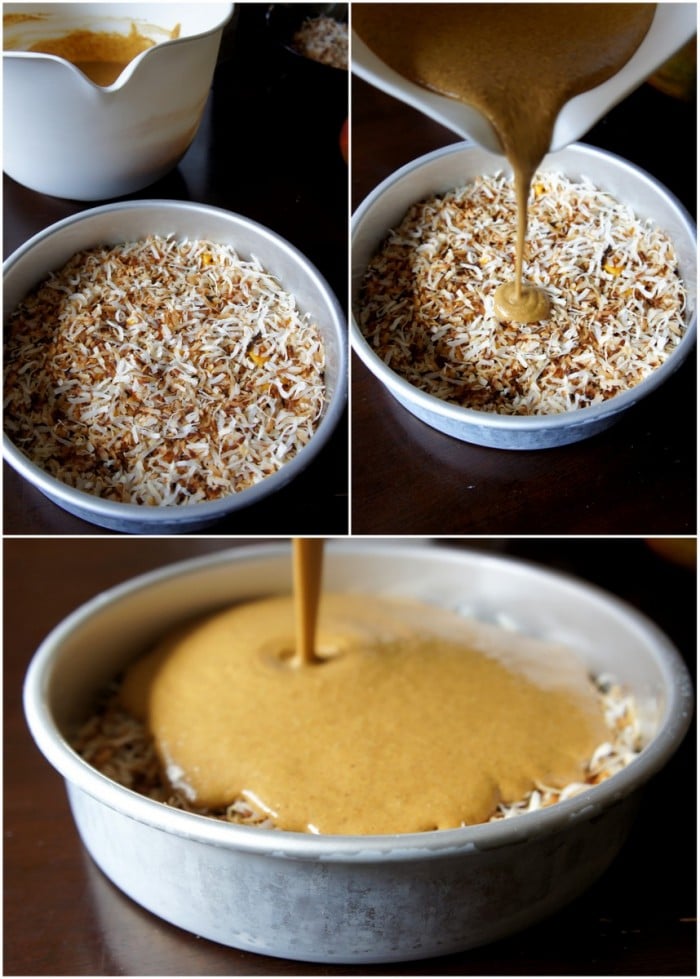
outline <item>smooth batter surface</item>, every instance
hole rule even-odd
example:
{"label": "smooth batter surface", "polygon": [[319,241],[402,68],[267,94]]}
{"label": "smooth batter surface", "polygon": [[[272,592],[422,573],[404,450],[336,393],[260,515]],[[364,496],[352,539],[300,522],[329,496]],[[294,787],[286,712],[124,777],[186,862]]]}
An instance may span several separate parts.
{"label": "smooth batter surface", "polygon": [[632,57],[650,27],[656,5],[641,3],[590,3],[364,4],[353,6],[352,27],[381,59],[413,82],[476,107],[491,121],[513,170],[519,215],[517,237],[515,280],[496,297],[496,312],[504,319],[527,323],[546,318],[549,306],[546,294],[537,301],[522,286],[528,198],[532,176],[550,147],[554,125],[562,106],[574,96],[589,90],[611,77]]}
{"label": "smooth batter surface", "polygon": [[433,606],[361,596],[326,594],[322,597],[316,647],[320,662],[301,666],[294,661],[295,638],[294,599],[284,596],[236,606],[186,630],[129,669],[122,688],[123,705],[149,724],[169,780],[202,806],[217,807],[243,797],[285,829],[330,834],[378,834],[447,828],[487,820],[500,800],[519,800],[538,780],[558,787],[581,778],[585,762],[608,733],[583,665],[568,651],[473,622]]}

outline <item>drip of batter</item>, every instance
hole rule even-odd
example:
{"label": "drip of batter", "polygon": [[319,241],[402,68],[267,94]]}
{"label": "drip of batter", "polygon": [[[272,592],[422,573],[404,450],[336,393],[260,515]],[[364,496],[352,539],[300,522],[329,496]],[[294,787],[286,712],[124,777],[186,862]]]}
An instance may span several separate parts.
{"label": "drip of batter", "polygon": [[293,570],[296,630],[295,661],[300,666],[311,664],[318,659],[316,647],[316,633],[321,587],[322,563],[324,542],[322,538],[293,538]]}
{"label": "drip of batter", "polygon": [[656,4],[643,3],[453,3],[407,4],[368,3],[353,5],[352,27],[383,61],[415,83],[478,108],[490,121],[513,168],[518,211],[515,280],[501,286],[495,297],[496,314],[504,320],[528,323],[547,318],[550,300],[544,291],[523,283],[524,248],[527,232],[527,205],[532,177],[550,147],[554,125],[561,108],[576,95],[592,89],[614,75],[634,54],[651,26]]}

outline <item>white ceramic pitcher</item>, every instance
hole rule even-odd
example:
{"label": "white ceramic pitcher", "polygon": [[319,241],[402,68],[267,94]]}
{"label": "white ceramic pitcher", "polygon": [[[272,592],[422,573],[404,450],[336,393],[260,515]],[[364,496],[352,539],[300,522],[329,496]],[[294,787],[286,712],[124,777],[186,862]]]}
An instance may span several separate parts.
{"label": "white ceramic pitcher", "polygon": [[[3,169],[13,178],[27,187],[47,194],[80,200],[101,200],[130,194],[161,178],[177,164],[197,132],[211,84],[223,29],[233,12],[231,3],[93,3],[3,4],[5,44],[25,48],[41,40],[62,37],[74,30],[128,34],[132,26],[156,43],[131,60],[113,84],[102,88],[63,57],[20,50],[3,50]],[[178,37],[170,39],[178,24]]]}
{"label": "white ceramic pitcher", "polygon": [[[614,76],[595,88],[571,99],[562,109],[554,128],[550,151],[559,150],[580,138],[611,108],[635,89],[695,34],[697,25],[697,6],[695,2],[663,2],[658,4],[651,27],[642,43],[628,63]],[[475,109],[458,101],[427,90],[405,79],[376,56],[354,31],[351,40],[352,69],[359,77],[412,106],[463,137],[475,141],[491,152],[502,153],[499,140],[489,121]]]}

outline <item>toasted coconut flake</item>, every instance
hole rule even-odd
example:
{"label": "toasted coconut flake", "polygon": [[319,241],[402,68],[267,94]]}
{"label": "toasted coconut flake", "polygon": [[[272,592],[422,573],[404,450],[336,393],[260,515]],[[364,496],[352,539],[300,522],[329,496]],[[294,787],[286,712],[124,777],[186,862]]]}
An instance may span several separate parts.
{"label": "toasted coconut flake", "polygon": [[140,241],[80,252],[36,289],[13,312],[5,355],[5,428],[12,441],[40,467],[67,484],[106,499],[150,505],[172,506],[214,499],[244,490],[279,469],[311,439],[324,410],[324,349],[316,326],[298,310],[295,300],[255,258],[243,260],[227,245],[152,236]]}
{"label": "toasted coconut flake", "polygon": [[293,37],[293,44],[296,51],[306,57],[335,68],[347,70],[348,66],[348,28],[346,23],[335,19],[327,15],[323,14],[318,16],[306,19]]}
{"label": "toasted coconut flake", "polygon": [[529,254],[524,270],[528,282],[546,288],[553,308],[549,320],[527,325],[499,321],[494,312],[494,291],[513,276],[516,205],[512,183],[501,175],[476,178],[470,185],[413,205],[369,264],[357,303],[357,319],[364,336],[384,363],[414,386],[442,400],[468,408],[506,414],[554,414],[598,404],[640,383],[665,361],[685,333],[686,296],[672,243],[662,232],[586,180],[575,182],[556,174],[538,174],[529,209]]}
{"label": "toasted coconut flake", "polygon": [[601,674],[593,678],[605,720],[610,732],[610,739],[597,747],[587,764],[584,782],[573,783],[562,788],[539,785],[518,802],[501,802],[491,821],[508,818],[541,809],[577,796],[582,792],[603,781],[625,768],[643,750],[643,741],[634,698],[608,675]]}

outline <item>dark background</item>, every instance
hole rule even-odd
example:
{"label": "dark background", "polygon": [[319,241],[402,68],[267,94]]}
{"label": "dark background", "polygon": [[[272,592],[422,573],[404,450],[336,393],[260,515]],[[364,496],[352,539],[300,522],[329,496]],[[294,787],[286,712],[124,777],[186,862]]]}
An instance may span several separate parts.
{"label": "dark background", "polygon": [[[340,151],[339,134],[348,110],[348,74],[290,54],[281,43],[278,31],[267,25],[265,4],[237,4],[233,22],[226,28],[209,100],[197,136],[177,169],[159,182],[125,199],[180,199],[200,202],[236,212],[267,226],[295,245],[321,271],[346,309],[348,248],[348,169]],[[348,528],[348,439],[346,414],[328,445],[295,481],[264,501],[228,517],[208,533],[345,533]],[[109,534],[57,508],[5,464],[4,471],[4,529],[8,534]],[[57,221],[94,205],[90,202],[73,202],[33,192],[4,176],[4,247],[6,256],[36,232]]]}
{"label": "dark background", "polygon": [[[696,532],[696,361],[694,352],[672,378],[609,430],[581,443],[544,450],[507,451],[470,445],[433,430],[401,408],[354,354],[352,360],[352,528],[354,533],[480,534],[484,533],[675,534]],[[696,100],[682,101],[644,84],[605,116],[581,141],[605,148],[646,169],[678,197],[693,215],[696,207]],[[456,134],[354,77],[352,83],[352,205],[354,209],[386,177],[407,162],[459,139]]]}
{"label": "dark background", "polygon": [[[672,760],[647,789],[634,829],[618,858],[600,880],[569,907],[532,928],[492,945],[444,958],[387,966],[347,967],[316,965],[275,959],[230,949],[199,938],[161,921],[129,900],[102,875],[82,849],[68,809],[62,781],[33,745],[23,717],[19,691],[30,659],[39,642],[64,616],[100,590],[163,564],[241,543],[219,539],[54,539],[5,540],[4,706],[5,710],[4,811],[4,974],[9,975],[407,975],[696,975],[696,740],[693,728]],[[695,677],[696,583],[695,572],[661,558],[642,540],[501,540],[445,541],[451,546],[468,547],[523,558],[591,581],[627,600],[666,631]]]}

